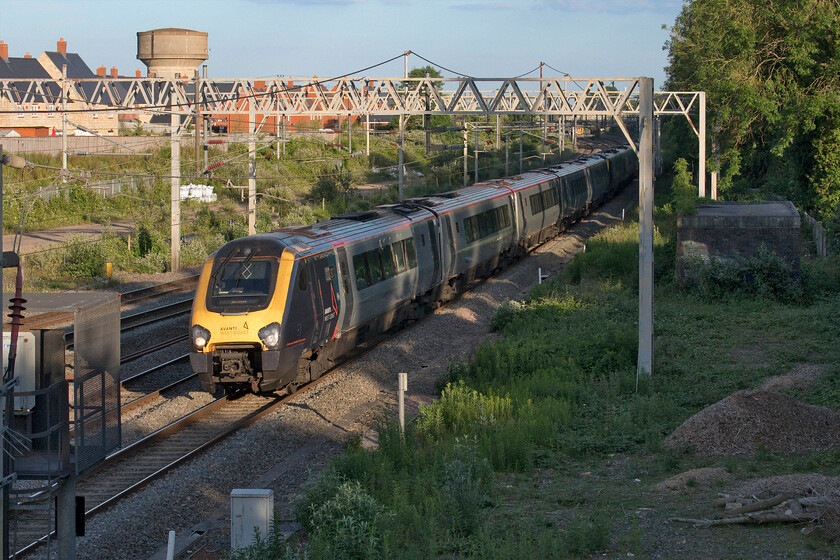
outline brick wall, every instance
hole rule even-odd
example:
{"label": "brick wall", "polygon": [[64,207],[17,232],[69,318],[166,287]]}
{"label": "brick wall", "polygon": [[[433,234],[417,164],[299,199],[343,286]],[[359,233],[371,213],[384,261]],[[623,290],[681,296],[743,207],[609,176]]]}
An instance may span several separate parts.
{"label": "brick wall", "polygon": [[713,258],[728,261],[741,261],[756,255],[763,244],[790,264],[793,276],[799,278],[801,253],[800,216],[791,202],[772,202],[758,204],[724,203],[700,205],[696,215],[677,217],[677,269],[680,280],[684,282],[687,258],[699,258],[705,261]]}

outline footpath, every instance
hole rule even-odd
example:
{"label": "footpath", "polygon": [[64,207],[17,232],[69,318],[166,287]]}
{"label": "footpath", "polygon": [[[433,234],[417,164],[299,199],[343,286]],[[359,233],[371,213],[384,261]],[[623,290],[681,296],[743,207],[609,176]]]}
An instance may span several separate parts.
{"label": "footpath", "polygon": [[[66,242],[75,237],[85,239],[94,239],[99,237],[108,229],[117,234],[125,235],[133,233],[135,228],[134,222],[129,220],[111,222],[109,226],[98,224],[81,224],[23,234],[20,243],[20,254],[24,255],[44,251]],[[15,236],[14,234],[4,234],[2,240],[2,251],[12,251]]]}

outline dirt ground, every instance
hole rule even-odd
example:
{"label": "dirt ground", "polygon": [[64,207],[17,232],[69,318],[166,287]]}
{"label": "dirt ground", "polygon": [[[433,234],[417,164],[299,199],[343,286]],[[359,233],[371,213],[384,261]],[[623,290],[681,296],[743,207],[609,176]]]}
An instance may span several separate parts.
{"label": "dirt ground", "polygon": [[[101,236],[108,229],[117,234],[126,235],[134,232],[135,226],[133,221],[125,220],[112,222],[108,225],[98,224],[81,224],[52,229],[26,233],[21,236],[19,254],[24,255],[45,250],[52,246],[69,241],[72,237],[91,238]],[[12,251],[15,240],[15,234],[4,234],[2,240],[3,251]]]}

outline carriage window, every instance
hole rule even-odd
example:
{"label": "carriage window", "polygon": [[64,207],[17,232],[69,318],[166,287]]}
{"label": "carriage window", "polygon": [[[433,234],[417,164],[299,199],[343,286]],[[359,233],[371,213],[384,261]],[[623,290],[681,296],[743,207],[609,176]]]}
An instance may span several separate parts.
{"label": "carriage window", "polygon": [[409,238],[404,241],[408,265],[408,268],[412,269],[417,267],[417,259],[416,255],[414,242],[413,238]]}
{"label": "carriage window", "polygon": [[394,277],[417,266],[417,260],[413,238],[408,238],[380,248],[371,250],[353,257],[353,261],[356,272],[356,287],[360,290]]}
{"label": "carriage window", "polygon": [[489,236],[510,226],[510,220],[509,209],[506,205],[501,207],[495,208],[467,218],[464,221],[466,242],[471,243]]}
{"label": "carriage window", "polygon": [[404,272],[407,268],[406,264],[405,245],[405,241],[401,241],[394,244],[392,248],[396,267],[397,274]]}
{"label": "carriage window", "polygon": [[381,257],[383,277],[383,280],[391,278],[396,275],[394,256],[392,251],[392,247],[388,245],[379,250]]}
{"label": "carriage window", "polygon": [[302,291],[306,291],[307,287],[307,280],[306,267],[302,261],[299,265],[298,280],[298,289]]}
{"label": "carriage window", "polygon": [[542,202],[541,193],[537,193],[530,196],[531,215],[534,215],[543,211],[543,207]]}
{"label": "carriage window", "polygon": [[357,289],[361,290],[371,285],[368,278],[365,254],[360,254],[353,257],[353,264],[355,272]]}

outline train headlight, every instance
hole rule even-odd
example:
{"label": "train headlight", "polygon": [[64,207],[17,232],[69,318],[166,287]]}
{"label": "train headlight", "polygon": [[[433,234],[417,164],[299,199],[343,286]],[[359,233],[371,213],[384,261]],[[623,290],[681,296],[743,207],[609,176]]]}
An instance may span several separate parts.
{"label": "train headlight", "polygon": [[276,348],[280,341],[280,323],[274,322],[262,328],[258,331],[258,335],[261,341],[267,348],[272,349]]}
{"label": "train headlight", "polygon": [[205,328],[201,326],[196,324],[191,327],[191,335],[192,341],[194,345],[197,349],[203,349],[206,345],[210,338],[210,332]]}

